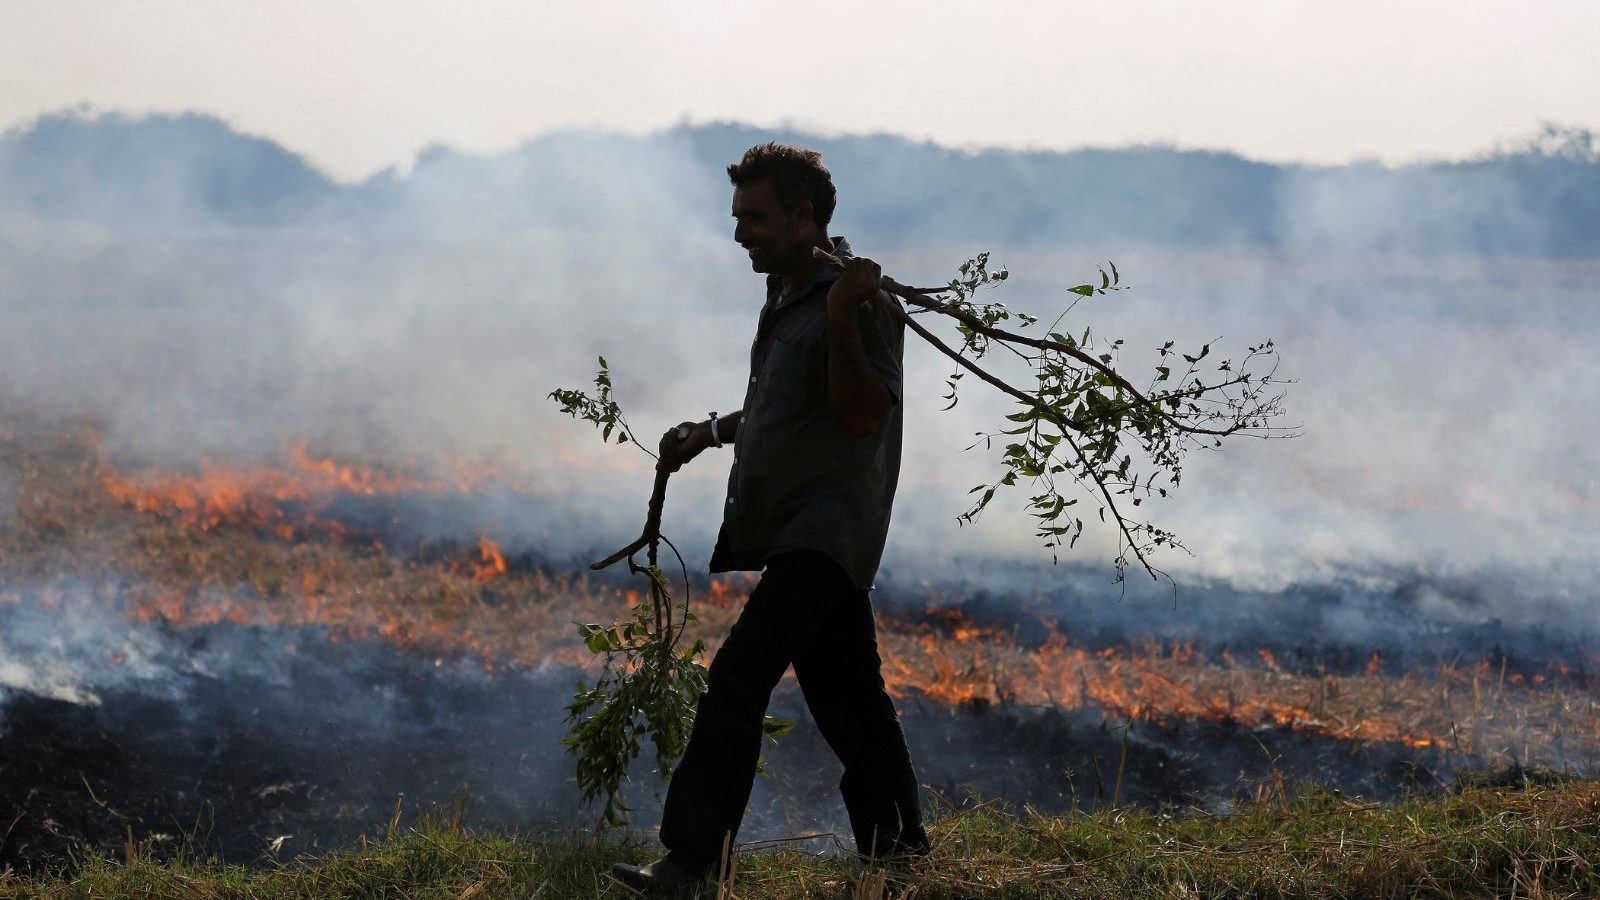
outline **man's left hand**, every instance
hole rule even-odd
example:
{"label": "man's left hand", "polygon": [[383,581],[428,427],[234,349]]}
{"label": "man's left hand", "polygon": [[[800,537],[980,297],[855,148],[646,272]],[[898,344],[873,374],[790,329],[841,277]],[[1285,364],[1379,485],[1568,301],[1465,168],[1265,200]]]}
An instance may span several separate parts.
{"label": "man's left hand", "polygon": [[844,261],[843,273],[834,283],[829,291],[828,300],[830,315],[838,317],[855,310],[858,306],[874,297],[881,288],[882,274],[880,265],[871,259],[863,257],[852,257]]}

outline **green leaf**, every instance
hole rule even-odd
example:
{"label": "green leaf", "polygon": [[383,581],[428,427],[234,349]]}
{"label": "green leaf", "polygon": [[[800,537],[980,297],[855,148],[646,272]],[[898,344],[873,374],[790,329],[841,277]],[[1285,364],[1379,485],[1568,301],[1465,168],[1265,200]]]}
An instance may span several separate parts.
{"label": "green leaf", "polygon": [[1089,284],[1082,284],[1068,288],[1069,291],[1086,297],[1092,297],[1095,291],[1093,286]]}

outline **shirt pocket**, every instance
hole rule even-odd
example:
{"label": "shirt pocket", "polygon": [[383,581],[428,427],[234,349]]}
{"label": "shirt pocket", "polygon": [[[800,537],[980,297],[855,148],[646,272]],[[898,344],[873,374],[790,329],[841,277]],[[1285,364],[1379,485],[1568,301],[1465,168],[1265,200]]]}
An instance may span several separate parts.
{"label": "shirt pocket", "polygon": [[763,380],[767,387],[767,393],[775,399],[787,405],[804,406],[810,399],[814,379],[809,351],[803,344],[775,337],[767,358]]}

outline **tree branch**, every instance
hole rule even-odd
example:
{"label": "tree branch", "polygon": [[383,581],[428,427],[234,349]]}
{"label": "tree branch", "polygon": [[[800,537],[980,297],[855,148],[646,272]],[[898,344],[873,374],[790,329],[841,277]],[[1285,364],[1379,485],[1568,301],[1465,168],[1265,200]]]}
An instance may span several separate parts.
{"label": "tree branch", "polygon": [[[990,373],[963,355],[954,350],[920,324],[896,304],[886,301],[886,306],[904,323],[927,342],[987,383],[1037,411],[1059,427],[1064,438],[1073,450],[1084,470],[1092,474],[1093,468],[1071,432],[1078,430],[1042,402]],[[1116,519],[1119,529],[1128,540],[1131,548],[1142,567],[1151,575],[1153,580],[1157,579],[1156,571],[1145,557],[1135,536],[1122,515],[1107,487],[1100,479],[1094,478],[1096,485]],[[885,282],[893,282],[886,277]]]}
{"label": "tree branch", "polygon": [[[1152,400],[1136,388],[1114,369],[1079,348],[1048,339],[1035,338],[991,326],[964,310],[933,298],[924,290],[904,286],[888,276],[882,276],[883,289],[921,308],[951,316],[973,331],[1006,344],[1019,344],[1041,350],[1051,350],[1070,357],[1106,376],[1117,386],[1133,396],[1136,402],[1124,408],[1132,408],[1143,405],[1153,406],[1161,417],[1175,428],[1186,433],[1216,436],[1227,436],[1239,430],[1243,425],[1226,430],[1207,429],[1185,423],[1162,408],[1163,397]],[[843,263],[838,257],[819,248],[813,248],[813,256],[842,267]]]}

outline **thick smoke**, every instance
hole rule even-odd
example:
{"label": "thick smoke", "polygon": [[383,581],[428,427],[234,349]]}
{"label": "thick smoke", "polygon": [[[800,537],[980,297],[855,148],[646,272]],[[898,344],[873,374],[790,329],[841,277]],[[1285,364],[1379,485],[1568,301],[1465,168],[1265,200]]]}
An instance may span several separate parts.
{"label": "thick smoke", "polygon": [[[0,633],[0,701],[10,692],[98,707],[109,697],[136,695],[173,708],[199,714],[195,691],[205,684],[254,683],[296,694],[351,729],[402,736],[395,728],[422,729],[429,718],[407,705],[399,686],[376,687],[371,671],[380,653],[355,651],[325,658],[314,651],[318,642],[306,630],[291,628],[177,628],[128,616],[119,601],[119,585],[112,583],[57,582],[18,588],[3,609],[5,628]],[[484,683],[483,669],[469,659],[425,661],[430,677],[449,685]],[[199,730],[214,726],[200,720],[192,724]]]}
{"label": "thick smoke", "polygon": [[17,517],[20,498],[16,476],[5,467],[0,465],[0,530],[8,527]]}
{"label": "thick smoke", "polygon": [[[5,137],[8,181],[0,238],[0,374],[17,403],[83,412],[103,423],[106,451],[133,464],[270,460],[298,439],[323,452],[374,461],[493,460],[524,474],[570,521],[555,523],[512,499],[482,513],[510,543],[560,557],[586,552],[631,532],[647,489],[649,460],[630,447],[604,447],[544,399],[553,386],[587,386],[597,355],[606,354],[639,437],[649,443],[668,424],[737,406],[762,285],[731,244],[723,164],[759,136],[733,127],[688,128],[645,139],[558,135],[493,158],[430,151],[407,173],[385,172],[358,186],[332,184],[272,143],[240,137],[211,119],[45,119]],[[1593,178],[1594,161],[1281,170],[1220,155],[1143,149],[1085,154],[960,154],[885,138],[824,142],[842,192],[835,227],[904,281],[942,283],[967,254],[988,248],[1017,275],[997,299],[1048,314],[1105,258],[1117,261],[1133,290],[1080,305],[1068,325],[1128,339],[1122,359],[1138,372],[1166,338],[1191,347],[1217,337],[1220,357],[1271,336],[1283,351],[1295,441],[1249,441],[1191,459],[1179,497],[1151,510],[1195,551],[1163,560],[1179,580],[1272,591],[1294,584],[1422,578],[1460,585],[1480,576],[1517,587],[1502,599],[1456,602],[1490,617],[1568,615],[1584,627],[1597,624],[1584,588],[1598,572],[1591,526],[1597,495],[1597,391],[1584,363],[1600,319],[1589,307],[1600,277],[1571,216],[1533,204],[1540,178]],[[977,527],[956,527],[967,489],[992,473],[993,459],[962,448],[1007,409],[970,380],[957,410],[938,413],[946,360],[911,342],[906,463],[887,571],[902,580],[944,574],[972,559],[1044,565],[1017,497],[1002,496]],[[727,462],[714,455],[678,477],[668,508],[668,528],[703,562]],[[1098,532],[1065,558],[1108,573],[1114,535]],[[1145,184],[1146,205],[1116,198],[1110,183]],[[32,193],[14,186],[39,168]]]}

